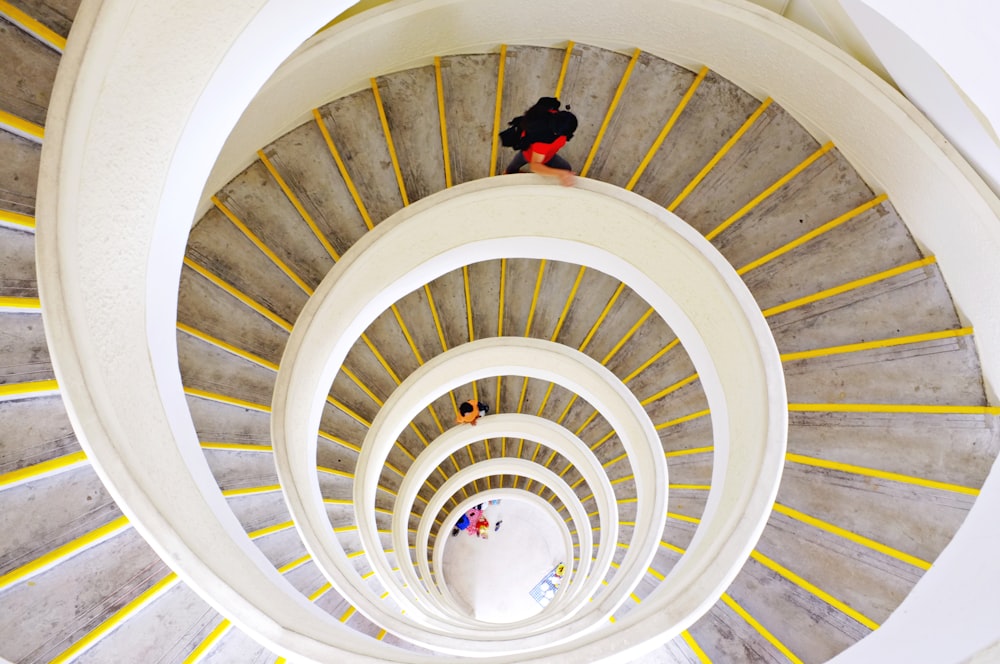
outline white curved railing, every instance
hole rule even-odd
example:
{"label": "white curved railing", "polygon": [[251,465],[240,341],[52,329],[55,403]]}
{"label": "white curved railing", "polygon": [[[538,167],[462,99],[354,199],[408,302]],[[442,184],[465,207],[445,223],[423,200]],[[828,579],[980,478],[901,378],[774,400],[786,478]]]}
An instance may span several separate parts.
{"label": "white curved railing", "polygon": [[[872,184],[888,192],[918,241],[936,255],[958,306],[973,325],[990,395],[1000,376],[1000,312],[996,294],[982,290],[1000,254],[1000,206],[929,124],[903,99],[825,43],[751,7],[715,0],[661,0],[645,2],[634,12],[621,12],[614,4],[582,0],[568,16],[556,4],[513,0],[500,6],[480,0],[403,2],[311,41],[248,111],[211,181],[208,177],[224,139],[267,77],[296,45],[349,3],[314,0],[221,0],[181,7],[143,0],[114,3],[83,2],[54,89],[47,120],[38,198],[38,268],[47,336],[60,386],[76,431],[99,475],[135,526],[185,582],[252,637],[279,654],[317,661],[348,654],[358,662],[385,651],[301,600],[248,543],[218,494],[192,429],[177,371],[174,315],[183,247],[204,183],[227,179],[257,148],[315,105],[291,90],[311,87],[302,75],[310,69],[326,78],[324,100],[368,77],[343,63],[362,63],[376,72],[434,55],[489,48],[501,41],[547,44],[557,33],[612,47],[638,47],[682,63],[705,63],[750,92],[768,92],[817,135],[831,138]],[[973,574],[966,562],[991,535],[993,516],[1000,510],[1000,475],[992,473],[964,527],[899,612],[912,616],[990,602],[1000,590],[1000,576]],[[941,636],[951,623],[936,622],[921,634],[973,652],[996,638],[995,628],[974,625],[958,639]],[[600,645],[591,657],[632,654]],[[393,649],[397,661],[432,661]],[[894,617],[875,636],[892,641]],[[643,639],[628,627],[621,634],[636,644]],[[157,85],[149,86],[149,71],[157,71]]]}
{"label": "white curved railing", "polygon": [[[666,210],[624,190],[600,182],[581,180],[575,188],[555,187],[532,175],[476,181],[431,195],[390,217],[356,243],[327,275],[301,313],[286,347],[273,395],[272,439],[277,467],[289,507],[314,558],[336,588],[352,581],[332,572],[347,561],[329,529],[315,472],[318,429],[327,393],[353,343],[376,317],[413,289],[463,265],[503,257],[545,258],[586,265],[623,281],[657,311],[678,336],[693,361],[710,406],[715,444],[713,487],[698,532],[686,555],[656,594],[617,626],[644,624],[643,641],[670,638],[692,622],[715,601],[748,556],[768,517],[783,463],[787,416],[780,360],[771,335],[756,304],[734,270],[703,237]],[[564,383],[598,408],[618,432],[636,467],[637,522],[648,524],[665,516],[665,491],[658,490],[655,478],[666,476],[659,439],[643,409],[617,378],[613,384],[634,420],[614,421],[621,408],[607,406],[605,397],[587,392],[588,382],[576,379],[572,363],[550,371],[548,367],[522,366],[512,357],[491,362],[487,372],[454,361],[445,377],[434,377],[432,364],[450,362],[445,354],[426,365],[427,386],[395,390],[374,420],[359,455],[355,494],[365,549],[380,549],[373,525],[366,525],[383,459],[401,431],[439,393],[484,376],[525,374]],[[568,624],[552,628],[543,635],[508,636],[480,647],[480,652],[546,652],[614,611],[637,578],[616,575],[610,592],[601,595]],[[627,554],[625,563],[646,569],[659,543],[661,528],[639,531]],[[357,606],[404,638],[421,639],[406,622],[362,601]],[[441,633],[435,643],[444,651],[476,650],[476,643]],[[593,637],[583,636],[564,648],[585,649],[593,646]],[[496,340],[496,351],[502,351],[506,340]]]}
{"label": "white curved railing", "polygon": [[[365,546],[378,547],[376,528],[370,516],[373,509],[379,469],[402,429],[436,397],[468,382],[498,375],[531,377],[555,383],[578,395],[602,414],[619,435],[630,458],[641,503],[652,501],[651,520],[641,523],[654,537],[647,537],[645,556],[638,550],[622,562],[627,569],[636,559],[653,558],[665,518],[667,474],[658,435],[640,403],[607,368],[580,352],[552,342],[523,338],[492,338],[466,343],[434,358],[407,378],[385,402],[366,437],[358,463],[365,473],[355,481],[355,504],[360,507],[357,517]],[[410,503],[424,478],[454,449],[487,436],[525,437],[547,443],[568,458],[581,473],[597,498],[602,526],[613,542],[618,528],[614,491],[597,457],[578,438],[559,426],[522,415],[490,416],[478,427],[456,427],[440,436],[414,461],[398,494],[404,507]],[[592,596],[610,567],[614,547],[603,546],[597,561],[598,571],[588,588]],[[546,616],[527,625],[508,625],[503,631],[542,632],[564,616]],[[397,508],[393,522],[397,550],[405,534],[405,515]],[[633,588],[623,589],[621,579],[608,592],[618,592],[623,602]],[[412,586],[418,581],[412,570],[403,573]],[[426,561],[417,561],[422,575],[427,576]],[[418,535],[417,546],[426,545],[426,535]]]}
{"label": "white curved railing", "polygon": [[[406,510],[412,505],[423,482],[450,454],[470,443],[489,438],[510,437],[540,442],[563,455],[581,474],[587,486],[592,488],[598,509],[601,532],[614,540],[618,529],[618,516],[613,489],[598,459],[580,439],[567,430],[546,419],[530,415],[498,414],[481,418],[475,427],[455,427],[441,435],[416,457],[398,491],[397,504],[403,506],[395,511],[393,519],[393,541],[396,552],[406,546],[407,516]],[[570,565],[568,578],[578,575],[585,578],[591,573],[591,558],[593,542],[589,519],[585,512],[581,521],[574,515],[574,522],[580,533],[580,550],[587,553],[587,559],[582,561],[578,572]],[[418,535],[416,542],[417,551],[428,550],[428,535]],[[423,580],[428,580],[429,573],[425,557],[417,557]],[[429,503],[423,514],[434,516],[443,506],[443,502],[434,510]],[[446,492],[443,484],[437,491],[445,502],[454,494]],[[521,353],[520,339],[510,339],[515,343],[509,348],[516,353]],[[567,500],[560,498],[569,509],[578,501],[574,497]],[[440,569],[439,561],[434,557],[434,570]],[[574,587],[574,594],[585,586]],[[413,577],[410,584],[415,584],[418,579]]]}

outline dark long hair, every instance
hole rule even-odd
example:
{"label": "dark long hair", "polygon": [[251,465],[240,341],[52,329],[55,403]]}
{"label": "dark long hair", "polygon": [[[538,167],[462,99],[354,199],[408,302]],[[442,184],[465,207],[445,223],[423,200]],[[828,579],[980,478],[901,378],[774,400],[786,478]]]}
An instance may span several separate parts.
{"label": "dark long hair", "polygon": [[536,142],[550,143],[560,136],[564,136],[570,141],[578,125],[576,116],[567,110],[562,111],[558,110],[562,103],[555,97],[542,97],[519,118],[519,126],[524,132],[528,143]]}

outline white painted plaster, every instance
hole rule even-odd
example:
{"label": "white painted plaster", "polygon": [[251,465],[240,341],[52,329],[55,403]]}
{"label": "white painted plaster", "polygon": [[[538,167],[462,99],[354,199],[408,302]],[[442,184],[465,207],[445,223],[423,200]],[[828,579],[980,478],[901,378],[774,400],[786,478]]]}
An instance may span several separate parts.
{"label": "white painted plaster", "polygon": [[[567,458],[579,472],[594,495],[602,533],[614,543],[618,529],[618,517],[614,491],[598,459],[576,435],[548,420],[530,415],[499,414],[480,418],[476,427],[456,426],[435,439],[414,461],[398,491],[398,503],[401,507],[393,515],[393,548],[398,551],[406,545],[407,515],[425,478],[452,453],[473,442],[487,438],[509,437],[544,443]],[[496,348],[509,357],[504,363],[504,375],[522,375],[506,373],[511,368],[539,365],[552,360],[554,353],[537,353],[538,347],[527,348],[522,339],[510,339],[516,343]],[[466,367],[474,363],[477,368],[495,370],[496,363],[486,364],[497,357],[481,350],[496,345],[499,340],[489,339],[455,347],[451,360],[455,365]],[[584,516],[583,522],[574,522],[579,531],[581,548],[589,553],[582,565],[581,575],[586,576],[591,573],[593,540],[589,519]],[[610,567],[613,551],[607,551],[597,558],[597,573],[602,579]],[[394,394],[424,393],[419,385],[402,386]],[[596,583],[590,587],[580,585],[572,592],[596,592]],[[428,542],[418,536],[417,551],[428,549]],[[425,561],[421,561],[419,570],[426,580],[428,572]],[[413,585],[418,581],[415,577],[407,580]],[[512,367],[511,359],[517,359],[516,366]],[[571,503],[579,502],[570,494]],[[439,488],[438,494],[445,494],[443,488]],[[666,474],[659,480],[666,482]],[[587,391],[599,392],[599,388]]]}
{"label": "white painted plaster", "polygon": [[[620,279],[651,304],[677,334],[696,367],[711,408],[716,450],[712,490],[699,530],[686,555],[652,600],[645,603],[621,622],[616,648],[627,642],[643,648],[672,638],[711,606],[738,571],[759,536],[774,500],[783,461],[787,415],[781,366],[769,330],[746,287],[721,255],[699,234],[660,206],[605,183],[581,180],[575,188],[555,187],[538,176],[523,175],[472,182],[430,196],[390,217],[358,241],[333,268],[302,311],[285,350],[273,401],[272,435],[277,466],[291,511],[307,539],[307,547],[321,566],[342,554],[323,527],[326,520],[315,476],[316,435],[327,391],[350,347],[372,320],[399,298],[432,279],[468,263],[504,257],[547,258],[585,264]],[[568,651],[601,647],[584,635],[569,646],[541,651],[541,658],[562,656]],[[638,504],[637,520],[649,521],[652,514],[662,514],[662,496],[656,491],[650,500]],[[543,638],[528,637],[506,643],[519,650],[544,647]],[[616,598],[610,593],[580,615],[611,609]],[[414,404],[403,410],[397,429],[420,411]],[[442,634],[437,647],[448,650],[462,645]],[[639,533],[639,551],[646,551],[646,540],[660,533]],[[379,414],[369,435],[379,442]],[[356,494],[356,502],[363,506],[371,497]],[[631,628],[631,642],[618,638]],[[360,601],[359,610],[378,611]]]}
{"label": "white painted plaster", "polygon": [[[173,347],[172,315],[184,233],[221,139],[265,76],[306,33],[347,2],[227,2],[186,6],[173,2],[123,2],[105,5],[98,34],[92,30],[100,4],[84,2],[76,22],[87,39],[70,39],[50,106],[39,196],[39,265],[49,344],[73,423],[98,472],[130,518],[185,581],[250,634],[279,653],[297,652],[299,659],[319,659],[340,649],[320,645],[327,637],[343,644],[352,639],[288,598],[241,544],[226,542],[232,530],[190,464],[198,461],[171,452],[175,433],[188,427],[182,422],[169,424],[160,397],[149,354],[165,372]],[[992,284],[1000,241],[997,202],[930,124],[902,99],[828,46],[738,3],[667,0],[622,9],[610,3],[587,2],[566,13],[558,3],[509,2],[501,6],[466,0],[448,23],[407,16],[415,32],[426,36],[424,57],[502,41],[549,43],[555,31],[603,46],[639,47],[681,62],[703,62],[757,95],[770,93],[819,137],[830,137],[876,188],[887,192],[920,243],[935,253],[963,315],[973,324],[990,394],[1000,375],[1000,308]],[[920,623],[919,617],[966,606],[990,606],[1000,591],[995,560],[980,568],[964,563],[992,532],[998,474],[994,471],[963,529],[899,611],[916,617],[915,638],[948,640],[955,621]],[[226,153],[230,170],[275,134],[266,130]],[[284,125],[307,108],[294,97],[280,98],[268,111]],[[346,62],[377,62],[348,56],[316,70],[340,76]],[[953,574],[948,592],[917,593]],[[975,644],[998,631],[994,624],[973,632]],[[535,22],[519,20],[527,11],[554,12]],[[593,655],[626,658],[635,652],[599,650]],[[413,47],[397,30],[396,39],[371,42]],[[356,662],[379,650],[372,645],[353,653]],[[145,319],[147,296],[160,313]],[[517,18],[518,26],[502,20],[493,9]],[[272,621],[262,607],[282,605]],[[212,75],[218,70],[234,74],[225,83]],[[171,388],[170,400],[179,405],[179,392]],[[260,16],[254,31],[242,29]],[[158,86],[146,85],[155,71]]]}

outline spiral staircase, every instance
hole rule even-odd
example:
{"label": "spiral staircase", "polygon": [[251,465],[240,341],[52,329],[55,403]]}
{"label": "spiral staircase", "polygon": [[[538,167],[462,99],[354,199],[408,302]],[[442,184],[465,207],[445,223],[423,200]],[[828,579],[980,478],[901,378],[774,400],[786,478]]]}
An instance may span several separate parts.
{"label": "spiral staircase", "polygon": [[[378,313],[351,342],[322,406],[312,471],[341,566],[323,570],[275,458],[273,406],[290,336],[335,264],[380,240],[380,226],[408,208],[427,210],[501,172],[509,154],[494,143],[497,128],[540,96],[557,95],[579,115],[580,128],[563,153],[584,178],[625,190],[671,212],[709,241],[742,279],[766,320],[780,355],[787,393],[788,441],[776,500],[759,540],[727,589],[697,621],[640,656],[643,662],[823,662],[879,629],[948,544],[972,506],[998,452],[997,409],[988,403],[972,329],[962,323],[934,256],[920,250],[888,196],[870,188],[832,143],[820,143],[772,99],[753,96],[710,69],[683,67],[638,49],[626,52],[571,42],[559,48],[500,44],[483,52],[436,57],[433,64],[379,74],[365,88],[316,107],[305,122],[258,150],[251,164],[217,191],[189,234],[176,312],[178,360],[188,407],[215,484],[250,541],[301,598],[321,610],[335,629],[371,642],[370,656],[389,661],[428,661],[483,654],[467,649],[471,632],[489,630],[449,596],[440,566],[451,524],[467,506],[498,495],[549,505],[569,543],[571,578],[561,591],[582,610],[621,589],[621,600],[585,630],[591,638],[611,641],[658,592],[696,537],[712,491],[719,431],[694,359],[658,309],[624,281],[583,262],[512,255],[471,262],[419,283]],[[83,452],[62,402],[43,328],[34,261],[35,193],[48,97],[76,8],[73,3],[3,3],[0,41],[7,64],[2,86],[2,348],[0,497],[6,534],[0,560],[0,656],[12,661],[285,661],[235,625],[169,567],[122,512]],[[559,382],[524,373],[493,373],[430,393],[381,457],[368,454],[381,411],[424,374],[470,344],[531,345],[533,341],[574,350],[628,389],[655,431],[670,484],[650,488],[636,454],[605,412]],[[452,435],[457,404],[472,397],[492,404],[481,435],[426,461],[438,438]],[[505,434],[500,422],[530,421],[580,440],[601,471],[598,479],[563,445]],[[666,511],[651,520],[638,511],[652,493],[666,497]],[[499,187],[556,187],[533,176],[510,176]],[[658,543],[649,557],[633,554],[652,530]],[[361,481],[372,497],[370,513],[358,507]],[[505,638],[518,639],[532,630],[524,623]],[[439,637],[448,625],[460,646]]]}

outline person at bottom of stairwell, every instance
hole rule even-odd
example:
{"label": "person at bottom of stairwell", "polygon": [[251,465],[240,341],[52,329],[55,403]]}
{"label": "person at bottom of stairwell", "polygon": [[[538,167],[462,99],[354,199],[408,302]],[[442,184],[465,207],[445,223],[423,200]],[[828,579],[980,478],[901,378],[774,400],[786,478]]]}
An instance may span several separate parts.
{"label": "person at bottom of stairwell", "polygon": [[517,173],[525,164],[533,173],[558,177],[564,186],[571,186],[574,182],[574,175],[571,165],[556,153],[572,138],[578,124],[575,115],[567,110],[559,111],[560,102],[557,98],[543,97],[522,115],[509,122],[510,128],[501,134],[504,144],[519,150],[505,169],[505,174]]}
{"label": "person at bottom of stairwell", "polygon": [[476,400],[469,400],[460,405],[459,410],[459,414],[456,418],[456,424],[468,423],[475,426],[478,418],[484,416],[488,413],[489,409],[488,405]]}

